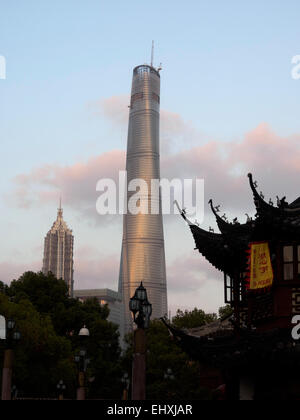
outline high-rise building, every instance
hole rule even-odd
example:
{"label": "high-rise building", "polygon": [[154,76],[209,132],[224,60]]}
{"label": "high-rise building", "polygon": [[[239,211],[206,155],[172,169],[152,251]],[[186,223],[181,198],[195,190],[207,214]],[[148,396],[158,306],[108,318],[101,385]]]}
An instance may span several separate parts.
{"label": "high-rise building", "polygon": [[[157,214],[151,214],[151,198],[153,206],[153,197],[148,193],[143,196],[140,201],[141,209],[146,205],[149,210],[149,214],[133,214],[129,211],[124,215],[123,228],[123,237],[119,284],[119,288],[123,301],[123,333],[130,331],[133,327],[132,317],[129,310],[129,301],[142,281],[147,290],[149,300],[153,306],[152,320],[167,315],[167,289],[164,240],[161,199],[160,193],[155,207],[158,209]],[[160,72],[151,65],[142,65],[134,68],[133,75],[129,122],[126,166],[127,174],[127,189],[132,180],[139,179],[146,181],[150,193],[151,190],[151,180],[160,180],[160,144],[159,137],[160,115]],[[137,192],[128,192],[127,205],[131,197]]]}
{"label": "high-rise building", "polygon": [[72,232],[68,227],[63,218],[63,211],[60,204],[58,211],[57,219],[45,238],[44,247],[43,272],[46,276],[50,271],[59,279],[63,279],[67,284],[70,296],[73,297],[73,279],[74,275],[73,266],[73,252],[74,238]]}

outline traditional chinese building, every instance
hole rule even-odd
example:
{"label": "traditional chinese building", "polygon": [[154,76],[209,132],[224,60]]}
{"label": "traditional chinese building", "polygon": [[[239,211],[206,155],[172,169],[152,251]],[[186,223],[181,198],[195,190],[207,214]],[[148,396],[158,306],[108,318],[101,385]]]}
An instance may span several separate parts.
{"label": "traditional chinese building", "polygon": [[270,399],[300,399],[300,344],[292,338],[293,320],[294,315],[300,314],[300,198],[289,205],[286,200],[277,198],[277,207],[270,201],[265,201],[263,194],[257,192],[257,184],[250,173],[249,178],[257,214],[254,219],[249,217],[246,223],[240,224],[236,218],[232,223],[228,221],[225,215],[221,217],[217,209],[210,200],[211,208],[216,218],[220,233],[209,232],[190,222],[183,211],[182,216],[188,222],[196,244],[196,249],[217,269],[224,273],[225,302],[231,305],[234,314],[229,318],[196,331],[179,331],[168,325],[168,327],[181,346],[195,359],[199,361],[205,366],[211,366],[221,372],[226,391],[226,399],[232,400],[245,399],[265,400]]}

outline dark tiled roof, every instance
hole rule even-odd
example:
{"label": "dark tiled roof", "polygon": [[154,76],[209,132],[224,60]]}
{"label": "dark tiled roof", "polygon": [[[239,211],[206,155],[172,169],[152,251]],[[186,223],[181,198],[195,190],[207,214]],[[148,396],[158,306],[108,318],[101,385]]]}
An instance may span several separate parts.
{"label": "dark tiled roof", "polygon": [[278,207],[274,207],[273,203],[267,203],[264,199],[262,195],[257,192],[257,186],[253,179],[252,174],[248,174],[251,187],[257,212],[255,220],[249,219],[247,223],[243,224],[238,223],[236,218],[233,224],[227,221],[225,215],[220,218],[219,210],[213,206],[212,200],[210,200],[211,209],[214,214],[221,233],[217,234],[212,232],[205,231],[198,226],[190,222],[186,217],[184,212],[182,212],[183,218],[188,222],[195,241],[196,248],[215,268],[230,275],[234,274],[233,270],[245,271],[247,262],[246,252],[250,242],[265,240],[272,241],[277,239],[288,240],[299,240],[300,234],[300,198],[290,205],[283,199],[278,201]]}

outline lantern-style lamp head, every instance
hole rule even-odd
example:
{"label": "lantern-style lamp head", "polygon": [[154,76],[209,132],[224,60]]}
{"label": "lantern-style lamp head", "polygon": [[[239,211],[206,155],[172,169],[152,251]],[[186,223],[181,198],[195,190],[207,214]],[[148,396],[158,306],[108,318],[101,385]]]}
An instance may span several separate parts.
{"label": "lantern-style lamp head", "polygon": [[141,284],[137,290],[136,291],[136,298],[141,301],[143,301],[147,300],[147,292],[143,285],[142,281]]}
{"label": "lantern-style lamp head", "polygon": [[21,333],[19,331],[15,331],[13,334],[13,339],[16,341],[20,341],[21,339]]}
{"label": "lantern-style lamp head", "polygon": [[148,300],[146,301],[144,301],[142,305],[143,315],[148,318],[150,318],[152,314],[152,306],[149,302]]}
{"label": "lantern-style lamp head", "polygon": [[14,329],[16,324],[14,320],[13,319],[9,319],[7,322],[7,328],[8,330],[12,330]]}
{"label": "lantern-style lamp head", "polygon": [[89,331],[86,327],[85,325],[80,331],[79,334],[80,337],[88,337],[90,336],[90,332]]}
{"label": "lantern-style lamp head", "polygon": [[149,328],[150,318],[152,314],[152,305],[149,303],[146,290],[142,282],[135,292],[135,295],[130,299],[129,306],[130,311],[134,314],[134,321],[138,326],[140,328]]}
{"label": "lantern-style lamp head", "polygon": [[140,307],[140,301],[137,299],[136,294],[134,297],[130,299],[129,306],[131,313],[132,311],[134,315],[136,315],[138,311],[139,313]]}

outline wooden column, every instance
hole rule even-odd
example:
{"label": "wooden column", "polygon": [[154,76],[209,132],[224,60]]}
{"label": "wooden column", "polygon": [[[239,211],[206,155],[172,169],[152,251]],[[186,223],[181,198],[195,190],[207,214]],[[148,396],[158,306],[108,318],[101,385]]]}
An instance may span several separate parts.
{"label": "wooden column", "polygon": [[2,400],[4,401],[11,400],[12,379],[13,357],[13,350],[7,350],[5,351],[4,356],[4,362],[2,378]]}
{"label": "wooden column", "polygon": [[85,392],[85,374],[84,372],[80,372],[79,375],[79,388],[77,390],[77,399],[78,401],[82,401],[85,400],[86,397]]}

